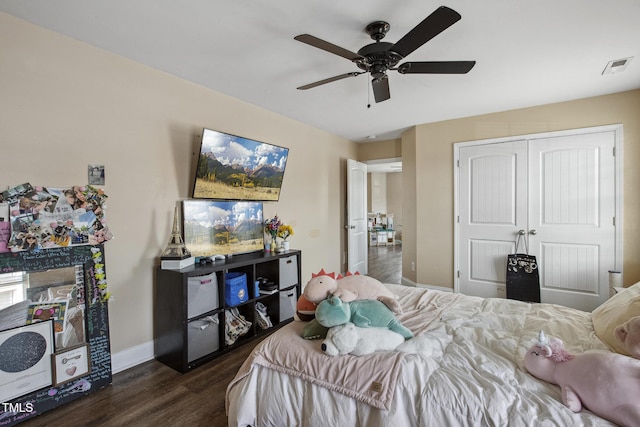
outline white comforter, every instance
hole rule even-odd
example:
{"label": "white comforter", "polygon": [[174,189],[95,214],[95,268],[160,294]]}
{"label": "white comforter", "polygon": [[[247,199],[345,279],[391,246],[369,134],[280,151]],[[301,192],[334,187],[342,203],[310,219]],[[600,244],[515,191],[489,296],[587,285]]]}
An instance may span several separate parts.
{"label": "white comforter", "polygon": [[[300,368],[274,356],[249,358],[227,390],[227,411],[230,426],[450,426],[603,426],[612,424],[586,411],[575,414],[562,404],[559,387],[535,379],[525,371],[522,364],[524,353],[541,330],[550,335],[562,339],[570,352],[579,353],[593,349],[608,351],[606,346],[594,335],[590,313],[548,304],[529,304],[512,300],[479,298],[431,290],[394,285],[388,285],[398,297],[405,312],[397,317],[418,336],[421,344],[415,353],[402,356],[389,352],[399,362],[390,401],[373,406],[358,398],[362,391],[341,390],[343,383],[331,388],[321,385],[326,379],[315,380],[305,374],[291,375],[286,372]],[[294,322],[273,335],[290,335],[289,340],[295,347],[301,325]],[[326,359],[326,363],[341,364],[349,355]],[[314,341],[306,352],[320,352],[320,341]],[[372,376],[385,365],[379,362],[370,372]],[[270,343],[261,343],[258,347],[268,347]]]}

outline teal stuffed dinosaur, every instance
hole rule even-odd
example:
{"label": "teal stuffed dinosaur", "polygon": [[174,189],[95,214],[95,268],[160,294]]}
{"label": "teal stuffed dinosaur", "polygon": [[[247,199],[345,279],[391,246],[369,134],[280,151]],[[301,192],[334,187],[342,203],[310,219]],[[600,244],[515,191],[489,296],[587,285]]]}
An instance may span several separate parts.
{"label": "teal stuffed dinosaur", "polygon": [[332,296],[318,304],[315,314],[317,321],[323,326],[329,328],[351,322],[360,327],[382,327],[398,333],[406,338],[413,338],[413,333],[407,328],[396,318],[391,310],[381,302],[377,300],[358,300],[350,302],[343,302],[338,296]]}

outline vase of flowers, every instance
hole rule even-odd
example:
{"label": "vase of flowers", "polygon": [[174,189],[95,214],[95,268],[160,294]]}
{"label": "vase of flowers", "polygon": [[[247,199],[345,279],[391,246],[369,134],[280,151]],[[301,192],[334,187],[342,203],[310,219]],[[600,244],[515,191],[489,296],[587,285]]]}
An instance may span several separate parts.
{"label": "vase of flowers", "polygon": [[[274,218],[265,220],[264,225],[264,232],[271,237],[270,250],[276,252],[276,239],[278,234],[278,230],[282,223],[278,216],[275,214]],[[266,243],[265,246],[266,249]]]}
{"label": "vase of flowers", "polygon": [[288,251],[289,249],[289,243],[287,240],[288,237],[294,234],[294,232],[293,228],[289,225],[285,224],[281,224],[278,229],[277,236],[278,237],[282,239],[282,242],[280,246],[281,251]]}

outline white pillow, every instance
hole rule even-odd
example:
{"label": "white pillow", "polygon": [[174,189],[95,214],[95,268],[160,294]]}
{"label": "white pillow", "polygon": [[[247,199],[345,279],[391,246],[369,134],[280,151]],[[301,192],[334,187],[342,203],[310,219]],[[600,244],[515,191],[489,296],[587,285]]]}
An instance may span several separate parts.
{"label": "white pillow", "polygon": [[624,323],[633,317],[640,316],[640,281],[615,295],[598,307],[592,313],[592,322],[597,336],[615,352],[631,356],[619,343],[615,336],[614,331],[616,327]]}

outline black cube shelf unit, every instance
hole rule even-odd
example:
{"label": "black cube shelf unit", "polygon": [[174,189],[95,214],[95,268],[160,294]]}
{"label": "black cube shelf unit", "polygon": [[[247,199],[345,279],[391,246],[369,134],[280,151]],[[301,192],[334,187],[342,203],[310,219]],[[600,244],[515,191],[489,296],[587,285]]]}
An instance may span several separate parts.
{"label": "black cube shelf unit", "polygon": [[[292,321],[298,297],[301,291],[301,251],[290,250],[282,253],[258,252],[233,256],[204,265],[197,264],[178,270],[156,269],[154,305],[154,338],[155,356],[157,360],[178,371],[183,373],[218,357],[257,337],[266,335]],[[225,345],[225,318],[230,308],[225,301],[225,273],[245,273],[246,277],[248,299],[235,306],[240,314],[251,323],[250,331],[229,345]],[[257,323],[256,305],[259,301],[265,306],[273,327],[263,330]],[[278,284],[278,289],[272,294],[263,295],[257,292],[255,281],[261,277]]]}

